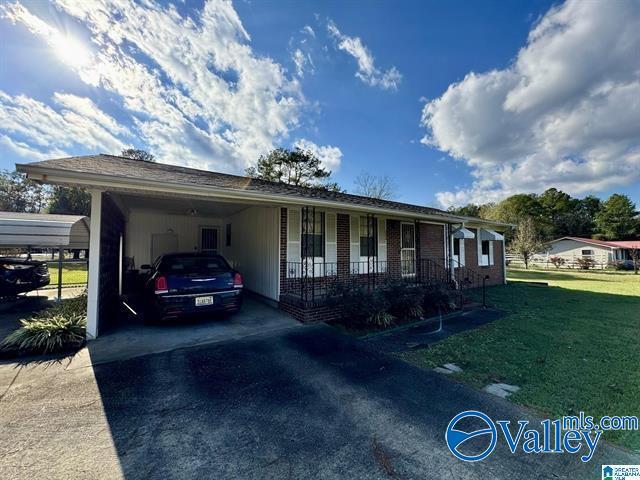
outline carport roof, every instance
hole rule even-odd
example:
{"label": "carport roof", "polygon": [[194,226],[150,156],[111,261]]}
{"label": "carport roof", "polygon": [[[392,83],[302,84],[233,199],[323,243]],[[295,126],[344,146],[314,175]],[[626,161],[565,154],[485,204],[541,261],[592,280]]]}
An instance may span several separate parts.
{"label": "carport roof", "polygon": [[74,215],[65,215],[30,213],[0,212],[0,246],[7,247],[23,246],[40,247],[64,247],[74,249],[87,249],[89,242],[89,223],[87,217]]}
{"label": "carport roof", "polygon": [[500,224],[496,222],[487,222],[482,220],[456,216],[444,211],[434,208],[378,199],[315,188],[309,188],[246,177],[202,170],[167,164],[143,161],[104,154],[47,160],[26,164],[16,164],[18,171],[25,172],[32,178],[46,182],[51,180],[47,175],[67,173],[69,179],[76,179],[85,186],[91,185],[90,179],[104,178],[119,179],[124,182],[141,182],[170,185],[189,186],[229,192],[243,192],[253,197],[263,195],[292,199],[302,199],[336,203],[348,207],[360,207],[394,211],[440,219],[450,222],[471,220],[482,223]]}

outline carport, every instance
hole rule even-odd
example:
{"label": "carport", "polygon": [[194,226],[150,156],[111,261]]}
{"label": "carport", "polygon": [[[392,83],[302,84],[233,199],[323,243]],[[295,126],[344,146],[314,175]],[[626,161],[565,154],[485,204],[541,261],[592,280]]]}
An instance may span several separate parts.
{"label": "carport", "polygon": [[89,220],[86,216],[9,212],[0,212],[0,248],[23,248],[29,251],[33,248],[54,248],[58,250],[58,298],[61,298],[62,276],[61,278],[63,255],[64,250],[79,250],[88,248],[90,235],[89,228]]}
{"label": "carport", "polygon": [[91,214],[91,243],[90,247],[88,333],[93,338],[110,327],[119,314],[117,307],[123,294],[127,294],[138,285],[142,267],[151,264],[161,255],[172,252],[207,252],[223,254],[232,266],[242,272],[246,290],[265,301],[276,306],[278,295],[278,208],[215,198],[205,199],[187,195],[178,196],[159,191],[149,192],[117,190],[92,190]]}

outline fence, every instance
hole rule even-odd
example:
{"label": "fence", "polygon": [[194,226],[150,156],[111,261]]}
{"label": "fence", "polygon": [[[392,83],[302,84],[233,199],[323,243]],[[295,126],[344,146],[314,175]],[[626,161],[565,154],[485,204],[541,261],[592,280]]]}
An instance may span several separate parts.
{"label": "fence", "polygon": [[[561,256],[565,261],[565,262],[557,268],[549,259],[554,256],[545,254],[541,255],[534,255],[529,262],[529,267],[545,269],[554,269],[558,268],[567,269],[574,269],[579,270],[583,268],[579,261],[579,259],[585,258],[579,255],[569,257]],[[522,255],[508,253],[506,256],[506,261],[508,266],[521,267],[525,266]],[[607,261],[599,261],[599,259],[592,258],[593,262],[591,269],[599,269],[601,270],[612,267],[611,263]]]}
{"label": "fence", "polygon": [[484,289],[484,277],[472,270],[456,264],[452,272],[446,260],[420,259],[393,261],[377,261],[373,259],[357,262],[315,262],[312,258],[299,262],[286,262],[285,277],[281,286],[281,293],[294,297],[305,302],[313,303],[327,299],[343,289],[357,287],[369,290],[387,286],[391,283],[401,282],[410,285],[440,285],[457,292],[461,303],[464,290],[480,288]]}
{"label": "fence", "polygon": [[63,259],[61,263],[61,271],[59,268],[59,264],[57,260],[47,262],[50,278],[50,284],[46,288],[58,288],[58,280],[60,276],[60,284],[62,287],[79,286],[86,286],[88,279],[88,261],[85,259]]}

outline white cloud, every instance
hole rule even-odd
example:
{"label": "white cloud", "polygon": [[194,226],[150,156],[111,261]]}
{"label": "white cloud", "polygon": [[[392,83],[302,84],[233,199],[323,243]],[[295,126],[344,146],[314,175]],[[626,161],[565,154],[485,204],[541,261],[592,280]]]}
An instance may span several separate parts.
{"label": "white cloud", "polygon": [[303,52],[300,48],[296,48],[292,55],[292,59],[295,65],[296,69],[296,73],[298,77],[303,78],[305,73],[305,72],[314,73],[314,65],[310,53]]}
{"label": "white cloud", "polygon": [[368,85],[381,88],[387,90],[397,90],[402,78],[402,76],[395,66],[383,71],[378,69],[375,65],[375,60],[371,52],[363,43],[359,37],[349,37],[341,32],[333,21],[329,20],[327,24],[327,28],[330,36],[335,40],[338,49],[345,52],[355,58],[358,65],[358,69],[355,76]]}
{"label": "white cloud", "polygon": [[[81,21],[90,30],[93,50],[88,63],[80,67],[70,65],[85,83],[115,93],[132,116],[137,133],[159,159],[204,168],[239,172],[289,134],[298,124],[300,112],[305,103],[298,81],[287,77],[282,67],[271,59],[256,55],[249,46],[250,39],[230,1],[211,0],[193,17],[181,15],[173,6],[164,7],[151,0],[139,4],[120,0],[105,0],[88,2],[81,0],[53,0],[57,8]],[[22,4],[6,4],[0,12],[15,23],[20,23],[49,43],[58,35],[57,30],[31,13]]]}
{"label": "white cloud", "polygon": [[130,136],[129,130],[121,126],[111,117],[103,112],[89,99],[61,93],[54,93],[53,101],[58,107],[58,111],[41,102],[21,95],[12,96],[0,90],[0,132],[0,142],[21,156],[40,159],[67,156],[66,150],[85,148],[102,152],[118,152],[128,144],[121,138]]}
{"label": "white cloud", "polygon": [[302,30],[302,33],[304,33],[310,36],[311,37],[315,38],[315,32],[311,26],[307,25],[305,25]]}
{"label": "white cloud", "polygon": [[427,130],[423,143],[433,146],[468,164],[475,179],[471,187],[437,194],[442,205],[492,201],[517,192],[538,192],[553,185],[575,195],[604,190],[640,181],[640,34],[640,4],[631,0],[608,2],[571,0],[552,9],[532,28],[527,42],[509,68],[480,74],[470,73],[460,82],[450,85],[443,95],[425,104],[421,123]]}
{"label": "white cloud", "polygon": [[323,167],[333,172],[337,171],[341,164],[343,154],[339,147],[331,146],[319,146],[312,142],[306,139],[298,139],[293,145],[293,146],[301,149],[310,151],[320,159]]}

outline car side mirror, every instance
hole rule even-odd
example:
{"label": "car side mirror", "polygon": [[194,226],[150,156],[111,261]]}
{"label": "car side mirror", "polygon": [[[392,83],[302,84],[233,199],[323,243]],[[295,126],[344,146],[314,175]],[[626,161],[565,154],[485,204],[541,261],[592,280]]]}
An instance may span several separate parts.
{"label": "car side mirror", "polygon": [[144,264],[142,265],[141,265],[140,269],[143,270],[151,270],[152,266],[148,264]]}

